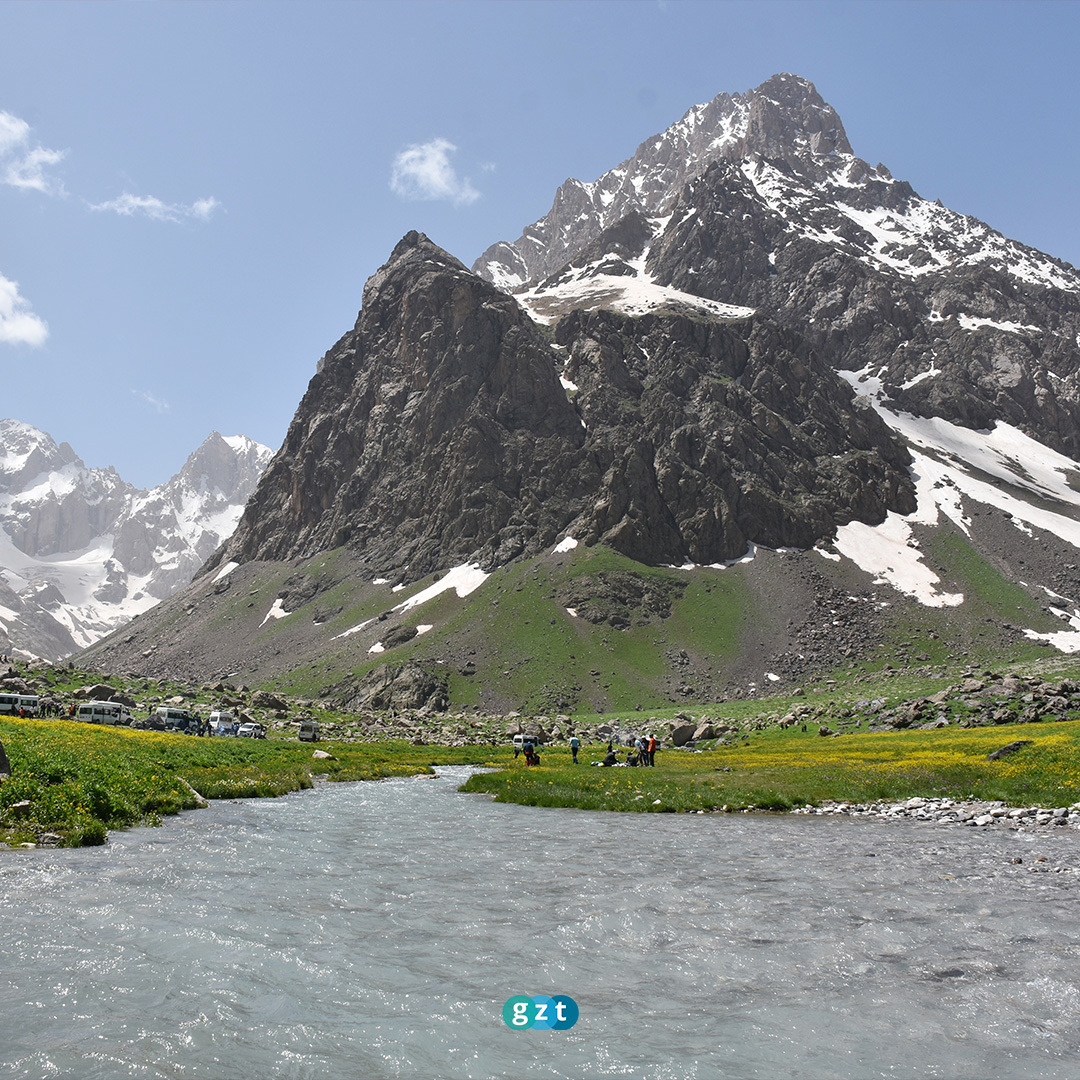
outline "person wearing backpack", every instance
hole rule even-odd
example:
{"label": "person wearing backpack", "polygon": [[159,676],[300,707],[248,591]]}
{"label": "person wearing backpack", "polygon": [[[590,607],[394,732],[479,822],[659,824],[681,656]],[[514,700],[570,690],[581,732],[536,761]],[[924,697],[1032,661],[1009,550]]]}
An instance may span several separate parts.
{"label": "person wearing backpack", "polygon": [[570,738],[569,744],[572,754],[572,760],[574,764],[578,764],[578,751],[580,747],[580,741],[576,735],[575,735]]}

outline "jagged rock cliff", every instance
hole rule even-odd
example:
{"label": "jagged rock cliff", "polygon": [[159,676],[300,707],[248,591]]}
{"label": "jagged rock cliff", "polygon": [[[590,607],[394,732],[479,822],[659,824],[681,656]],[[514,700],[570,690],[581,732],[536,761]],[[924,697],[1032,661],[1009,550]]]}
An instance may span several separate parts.
{"label": "jagged rock cliff", "polygon": [[853,154],[839,119],[810,83],[794,75],[779,75],[743,95],[720,95],[707,105],[696,107],[668,131],[643,143],[634,157],[590,184],[566,181],[549,213],[514,242],[494,245],[474,265],[479,274],[514,293],[541,318],[587,303],[595,307],[637,287],[664,288],[716,302],[746,306],[804,335],[828,365],[868,376],[897,408],[979,429],[1003,420],[1075,458],[1080,454],[1080,274],[1068,264],[1004,237],[983,223],[922,198],[881,164],[873,168]]}
{"label": "jagged rock cliff", "polygon": [[367,284],[358,324],[323,358],[285,439],[227,545],[207,565],[303,557],[347,543],[364,552],[374,569],[425,572],[465,560],[492,566],[548,548],[566,534],[588,544],[603,542],[642,562],[713,562],[739,556],[752,543],[809,546],[855,516],[871,522],[914,505],[905,454],[871,410],[857,408],[851,391],[796,334],[756,317],[708,318],[663,313],[636,320],[612,312],[570,316],[555,328],[553,341],[517,304],[418,233],[409,233]]}

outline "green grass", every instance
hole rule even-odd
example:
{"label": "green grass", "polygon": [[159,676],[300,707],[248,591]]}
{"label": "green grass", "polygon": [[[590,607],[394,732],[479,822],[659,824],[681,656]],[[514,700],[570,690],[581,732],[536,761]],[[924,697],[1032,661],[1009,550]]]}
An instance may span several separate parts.
{"label": "green grass", "polygon": [[[912,796],[999,799],[1013,805],[1069,805],[1080,800],[1080,720],[1073,710],[1063,722],[986,727],[868,733],[854,726],[869,715],[856,699],[886,696],[887,707],[932,687],[907,676],[901,690],[894,680],[835,687],[824,693],[727,703],[707,711],[714,720],[739,729],[703,752],[662,750],[655,769],[601,769],[587,764],[602,757],[602,746],[583,747],[576,768],[565,746],[545,748],[541,767],[526,769],[506,745],[451,748],[400,741],[381,743],[327,742],[319,745],[334,757],[315,761],[312,746],[289,740],[200,739],[166,733],[132,731],[61,721],[0,719],[0,736],[13,766],[12,778],[0,783],[0,839],[9,843],[37,842],[47,833],[72,846],[104,842],[108,830],[149,822],[197,804],[188,784],[207,798],[270,797],[309,786],[318,774],[337,781],[420,774],[432,764],[496,764],[504,770],[472,777],[465,788],[528,805],[653,812],[751,808],[781,810],[830,800],[864,802],[901,800]],[[820,738],[814,718],[782,730],[775,722],[792,707],[818,711],[832,729],[851,732],[839,738]],[[639,712],[626,710],[619,726],[648,731],[675,712],[670,708]],[[999,762],[986,761],[986,754],[1020,737],[1034,744]],[[964,718],[969,708],[959,693],[939,706],[954,721]],[[52,676],[70,687],[96,679],[91,674],[58,670]],[[1054,676],[1077,676],[1076,660],[1045,665]],[[325,723],[356,721],[345,714],[327,713]],[[581,714],[578,726],[599,722],[605,716]],[[491,737],[486,729],[470,729],[473,738]],[[1025,703],[1018,697],[1007,706],[1022,711]]]}
{"label": "green grass", "polygon": [[1020,586],[1008,579],[977,551],[961,533],[942,529],[935,533],[927,547],[927,563],[942,568],[942,590],[964,594],[964,603],[955,608],[926,608],[918,612],[917,620],[898,627],[893,645],[900,641],[910,642],[910,654],[923,653],[929,656],[931,664],[943,665],[954,661],[958,650],[966,650],[970,663],[999,664],[1003,650],[1016,662],[1031,662],[1045,655],[1045,648],[1027,639],[1017,639],[1004,646],[997,628],[1009,623],[1041,632],[1057,631],[1063,628],[1061,621],[1045,612],[1042,605]]}
{"label": "green grass", "polygon": [[319,743],[333,758],[314,760],[312,745],[283,740],[205,739],[167,733],[134,731],[72,722],[5,719],[0,719],[0,737],[12,765],[12,777],[0,783],[0,840],[9,843],[35,842],[43,833],[54,833],[66,847],[103,843],[109,829],[160,822],[161,816],[196,807],[198,801],[180,778],[207,799],[275,796],[310,786],[317,774],[338,781],[367,780],[429,772],[432,764],[485,763],[491,755],[481,747],[456,748],[415,745],[402,741],[380,744]]}
{"label": "green grass", "polygon": [[[1013,806],[1063,806],[1080,801],[1080,720],[1063,723],[986,728],[863,734],[835,739],[819,738],[817,725],[755,734],[747,745],[698,753],[659,751],[655,768],[594,768],[588,763],[602,757],[602,746],[582,749],[579,766],[571,765],[568,752],[554,749],[542,754],[541,765],[532,769],[516,763],[499,772],[472,775],[463,790],[492,793],[497,800],[528,805],[640,812],[676,812],[727,809],[785,810],[832,800],[862,803],[903,800],[914,796],[999,800]],[[1022,736],[1035,744],[1001,761],[986,761],[986,754]]]}
{"label": "green grass", "polygon": [[[515,564],[499,569],[467,599],[447,591],[402,620],[406,625],[433,624],[435,629],[392,651],[349,662],[342,651],[327,650],[316,660],[274,679],[273,688],[297,695],[314,696],[321,687],[350,675],[360,678],[381,663],[440,658],[466,642],[474,642],[480,662],[478,675],[461,674],[461,665],[447,665],[450,695],[454,708],[492,708],[492,689],[525,714],[670,708],[662,683],[670,674],[665,652],[683,648],[695,658],[721,665],[737,657],[741,633],[748,617],[749,595],[741,569],[682,571],[643,566],[600,546]],[[673,603],[672,616],[622,630],[569,615],[564,600],[576,577],[615,572],[685,585],[684,595]],[[381,596],[334,619],[336,633],[386,609],[386,596]],[[397,603],[430,583],[426,578],[394,597]]]}

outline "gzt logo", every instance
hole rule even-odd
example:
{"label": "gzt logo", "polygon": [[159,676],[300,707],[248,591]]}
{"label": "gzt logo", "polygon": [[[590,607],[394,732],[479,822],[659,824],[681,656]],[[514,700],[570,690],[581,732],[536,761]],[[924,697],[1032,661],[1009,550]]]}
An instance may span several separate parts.
{"label": "gzt logo", "polygon": [[503,1006],[502,1015],[507,1026],[515,1030],[565,1030],[574,1026],[579,1016],[578,1006],[572,998],[564,994],[558,994],[553,996],[539,995],[530,996],[518,995],[510,997]]}

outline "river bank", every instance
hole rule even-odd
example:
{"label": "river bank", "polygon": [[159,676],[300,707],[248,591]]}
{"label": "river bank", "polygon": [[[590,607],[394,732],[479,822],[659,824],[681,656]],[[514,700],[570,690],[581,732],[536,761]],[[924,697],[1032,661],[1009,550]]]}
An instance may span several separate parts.
{"label": "river bank", "polygon": [[[494,769],[471,776],[463,788],[525,805],[655,813],[761,811],[805,811],[876,815],[1024,827],[1080,824],[1080,721],[1054,703],[1050,715],[971,725],[950,723],[869,730],[850,716],[797,706],[771,724],[754,717],[718,730],[702,730],[679,746],[679,730],[657,729],[661,745],[655,768],[593,768],[608,744],[583,740],[576,766],[567,742],[574,721],[544,735],[540,766],[529,767],[513,756],[508,737],[482,736],[472,743],[456,731],[450,746],[420,736],[379,742],[346,738],[311,744],[280,737],[264,740],[193,737],[53,720],[0,718],[0,739],[11,761],[10,777],[0,781],[0,841],[15,845],[82,846],[104,843],[110,829],[161,822],[162,817],[199,806],[203,800],[273,796],[311,786],[316,776],[341,781],[418,775],[435,765],[468,764]],[[590,725],[598,737],[619,740],[624,723],[617,720]],[[515,718],[506,727],[532,727],[538,721]]]}
{"label": "river bank", "polygon": [[210,800],[273,797],[311,787],[317,777],[337,781],[377,780],[431,773],[431,765],[486,764],[490,756],[475,748],[416,746],[400,740],[379,744],[321,743],[316,746],[285,739],[201,738],[167,732],[142,731],[61,720],[41,720],[0,717],[0,742],[10,763],[10,775],[0,775],[0,842],[18,846],[92,846],[104,843],[110,830],[160,823],[163,817],[203,806]]}

